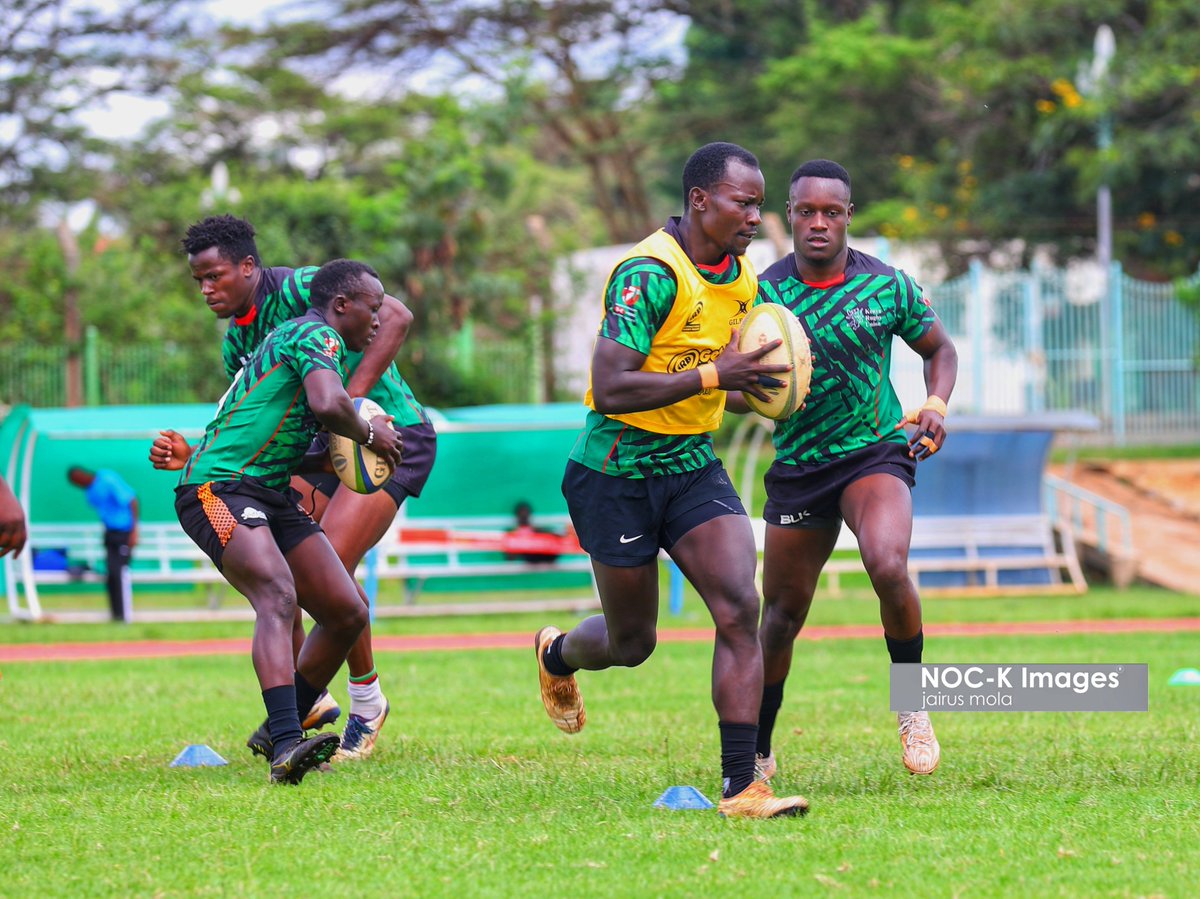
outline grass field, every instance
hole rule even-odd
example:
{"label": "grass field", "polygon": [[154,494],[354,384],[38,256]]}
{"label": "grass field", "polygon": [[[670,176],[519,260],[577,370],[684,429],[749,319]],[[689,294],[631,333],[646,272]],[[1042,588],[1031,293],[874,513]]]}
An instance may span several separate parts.
{"label": "grass field", "polygon": [[[1200,633],[929,638],[926,661],[1150,663],[1149,713],[934,713],[944,761],[933,777],[911,778],[900,763],[882,639],[803,641],[777,732],[777,790],[801,792],[813,803],[809,817],[765,822],[725,821],[711,812],[659,810],[651,804],[668,785],[691,784],[716,799],[720,749],[709,696],[709,644],[663,644],[642,668],[580,675],[590,714],[587,730],[571,738],[556,731],[541,711],[530,650],[379,654],[379,666],[393,710],[374,759],[310,776],[299,788],[269,787],[265,767],[241,745],[263,714],[248,657],[0,665],[0,768],[7,780],[0,802],[0,896],[226,895],[585,896],[781,895],[1078,896],[1192,896],[1200,863],[1200,688],[1166,686],[1172,670],[1200,666]],[[1081,598],[928,601],[928,623],[1196,615],[1198,599],[1148,590],[1095,590]],[[0,642],[246,635],[247,624],[66,626],[0,625]],[[522,630],[570,617],[555,616],[379,621],[380,633]],[[812,624],[876,622],[875,602],[856,598],[817,603]],[[167,764],[186,744],[206,743],[230,761],[226,768],[172,769]],[[690,598],[683,616],[662,618],[667,628],[707,623],[699,604]],[[345,701],[343,677],[334,690]]]}

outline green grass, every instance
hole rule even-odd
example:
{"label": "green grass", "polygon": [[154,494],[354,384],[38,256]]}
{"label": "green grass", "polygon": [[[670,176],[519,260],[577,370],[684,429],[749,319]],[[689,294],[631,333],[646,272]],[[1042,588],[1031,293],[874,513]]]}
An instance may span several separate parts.
{"label": "green grass", "polygon": [[[1194,758],[1200,729],[1200,689],[1165,686],[1173,669],[1200,665],[1195,633],[1031,637],[942,638],[928,641],[927,662],[1145,662],[1150,664],[1150,713],[1100,714],[935,713],[944,762],[931,778],[911,778],[901,767],[881,639],[801,642],[777,733],[778,789],[802,792],[813,804],[808,818],[761,822],[725,821],[710,812],[670,812],[651,808],[655,798],[670,785],[689,784],[716,798],[720,750],[709,695],[710,645],[664,643],[641,669],[581,674],[590,723],[577,737],[558,734],[541,710],[529,651],[378,654],[392,713],[375,759],[310,776],[299,788],[269,787],[265,767],[241,745],[263,714],[247,657],[3,665],[0,674],[0,767],[8,777],[0,807],[0,895],[305,895],[514,896],[882,895],[916,891],[928,896],[1187,896],[1200,869],[1200,774]],[[1081,599],[926,601],[929,621],[1060,618],[1087,608],[1101,617],[1194,613],[1196,597],[1096,591]],[[0,626],[0,643],[36,633],[43,639],[142,635],[144,626],[76,628]],[[865,599],[818,602],[813,624],[878,621],[874,602]],[[231,762],[222,768],[170,769],[167,763],[189,743],[207,743]],[[170,637],[246,633],[246,625],[154,626]],[[499,630],[531,630],[529,615],[458,621]],[[381,621],[395,633],[451,629],[452,621]],[[708,621],[691,601],[686,614],[665,626]]]}

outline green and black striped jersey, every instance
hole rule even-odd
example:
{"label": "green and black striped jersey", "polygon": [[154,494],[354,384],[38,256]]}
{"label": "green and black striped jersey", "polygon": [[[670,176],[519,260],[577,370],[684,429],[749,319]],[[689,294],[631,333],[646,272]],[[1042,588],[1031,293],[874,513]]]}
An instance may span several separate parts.
{"label": "green and black striped jersey", "polygon": [[296,269],[281,267],[262,268],[262,276],[248,312],[231,320],[222,343],[222,358],[227,377],[233,379],[269,334],[284,321],[302,316],[308,311],[311,281],[318,269],[315,265]]}
{"label": "green and black striped jersey", "polygon": [[906,434],[894,428],[904,412],[890,380],[893,334],[910,343],[927,334],[937,318],[920,288],[906,273],[850,248],[844,274],[832,283],[810,284],[801,280],[792,253],[760,274],[760,300],[782,304],[797,316],[811,343],[813,362],[811,388],[805,407],[775,426],[773,438],[778,461],[795,464],[828,462],[880,441],[905,442]]}
{"label": "green and black striped jersey", "polygon": [[300,318],[289,320],[272,331],[258,349],[250,356],[218,406],[217,413],[182,473],[180,484],[199,484],[211,481],[231,481],[253,476],[272,489],[284,490],[320,427],[309,406],[302,381],[312,372],[326,368],[345,380],[345,346],[338,332],[328,325],[319,311],[312,309]]}
{"label": "green and black striped jersey", "polygon": [[[244,315],[231,320],[222,344],[222,356],[227,376],[233,378],[270,332],[283,322],[303,315],[308,311],[312,278],[318,270],[314,265],[295,269],[276,267],[262,269],[263,275],[249,311]],[[427,413],[393,362],[366,395],[394,417],[394,426],[399,427],[430,422]],[[362,357],[362,352],[348,352],[346,358],[346,372],[354,372]]]}
{"label": "green and black striped jersey", "polygon": [[[570,454],[572,460],[607,475],[632,478],[653,477],[701,469],[716,458],[710,434],[662,434],[644,430],[589,409],[584,427]],[[605,312],[598,339],[611,339],[642,354],[649,355],[655,335],[667,320],[677,297],[676,277],[670,267],[660,260],[648,257],[635,257],[618,266],[609,278],[605,293]],[[726,265],[719,270],[696,267],[706,281],[716,285],[736,282],[741,270],[739,259],[728,255]],[[673,219],[666,230],[678,240],[677,219]]]}

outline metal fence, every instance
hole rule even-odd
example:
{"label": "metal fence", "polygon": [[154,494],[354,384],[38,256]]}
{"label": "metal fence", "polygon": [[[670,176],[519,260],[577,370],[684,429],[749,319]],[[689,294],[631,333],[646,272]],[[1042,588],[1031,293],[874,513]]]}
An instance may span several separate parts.
{"label": "metal fence", "polygon": [[[1141,281],[1126,276],[1116,263],[1106,279],[1068,269],[1038,268],[1026,271],[995,271],[975,263],[965,275],[929,289],[929,295],[959,351],[960,369],[952,405],[975,414],[1015,414],[1067,410],[1084,410],[1100,418],[1104,441],[1117,444],[1163,441],[1200,441],[1200,320],[1194,310],[1180,301],[1175,286]],[[903,399],[909,400],[924,391],[920,359],[910,352],[896,352],[895,381]]]}
{"label": "metal fence", "polygon": [[[210,402],[221,395],[229,386],[215,346],[202,354],[160,346],[112,344],[101,338],[94,328],[89,328],[80,356],[85,406]],[[463,378],[487,385],[487,402],[524,403],[537,400],[536,360],[527,341],[518,339],[466,340],[442,343],[431,342],[426,347],[437,354]],[[66,346],[16,346],[0,356],[0,406],[64,407],[68,402]]]}
{"label": "metal fence", "polygon": [[[952,402],[954,408],[977,414],[1016,414],[1071,410],[1089,411],[1103,423],[1099,439],[1109,443],[1200,442],[1200,321],[1195,310],[1181,302],[1173,285],[1140,281],[1126,276],[1117,263],[1105,279],[1096,269],[1035,267],[1026,271],[998,271],[975,263],[965,275],[927,290],[960,353],[959,377]],[[214,354],[202,360],[154,346],[107,345],[90,330],[83,361],[85,402],[89,405],[200,402],[219,396],[226,386]],[[461,375],[490,386],[488,402],[527,402],[540,400],[540,375],[544,363],[533,350],[534,340],[475,340],[470,329],[450,343],[431,347]],[[66,405],[66,349],[60,346],[13,347],[0,358],[0,404]],[[925,395],[921,359],[902,348],[894,354],[893,378],[904,403]],[[589,318],[589,343],[596,324]]]}
{"label": "metal fence", "polygon": [[[79,359],[84,403],[90,406],[169,403],[207,402],[221,395],[228,385],[214,351],[205,359],[197,359],[194,353],[155,345],[113,345],[101,339],[94,328],[89,328]],[[36,407],[62,407],[68,403],[67,365],[68,353],[66,346],[17,346],[0,356],[0,403],[7,405],[25,404]]]}

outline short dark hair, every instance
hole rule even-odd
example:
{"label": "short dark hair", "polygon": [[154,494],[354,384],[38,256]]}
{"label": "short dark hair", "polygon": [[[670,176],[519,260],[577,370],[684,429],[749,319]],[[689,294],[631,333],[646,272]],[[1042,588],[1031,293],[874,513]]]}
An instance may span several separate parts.
{"label": "short dark hair", "polygon": [[260,267],[261,261],[255,240],[255,229],[248,221],[228,214],[208,217],[190,226],[181,242],[186,254],[195,255],[214,246],[221,257],[235,264],[250,255]]}
{"label": "short dark hair", "polygon": [[691,189],[696,187],[708,191],[725,176],[730,159],[735,159],[755,169],[760,167],[757,157],[749,151],[738,145],[727,142],[713,142],[700,147],[689,158],[684,166],[682,179],[684,204],[686,209]]}
{"label": "short dark hair", "polygon": [[77,465],[73,465],[68,468],[67,475],[67,480],[74,485],[84,487],[90,486],[95,477],[95,473],[89,469]]}
{"label": "short dark hair", "polygon": [[850,175],[844,167],[836,162],[825,159],[815,159],[804,163],[798,167],[792,175],[789,183],[789,187],[802,178],[807,177],[836,180],[843,182],[849,191],[851,187]]}
{"label": "short dark hair", "polygon": [[377,272],[370,266],[365,263],[348,259],[336,259],[322,265],[313,277],[310,286],[310,305],[323,310],[327,308],[334,297],[340,294],[350,296],[358,286],[359,280],[365,275],[379,279]]}

